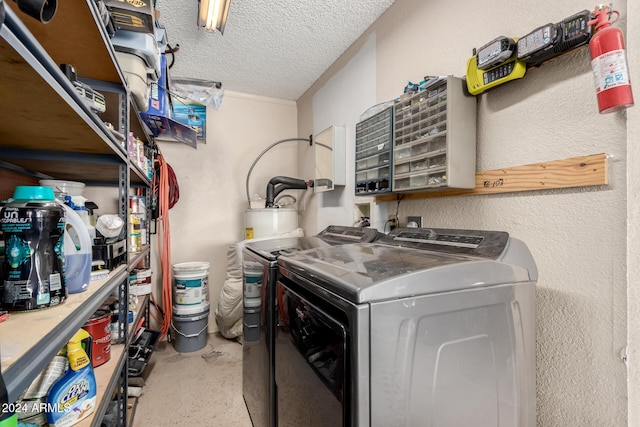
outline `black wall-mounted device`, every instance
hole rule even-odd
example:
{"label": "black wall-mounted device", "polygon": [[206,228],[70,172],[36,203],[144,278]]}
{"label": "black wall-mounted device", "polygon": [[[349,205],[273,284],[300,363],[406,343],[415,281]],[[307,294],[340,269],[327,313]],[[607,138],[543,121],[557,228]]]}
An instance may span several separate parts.
{"label": "black wall-mounted device", "polygon": [[588,43],[592,35],[592,31],[591,27],[588,23],[591,18],[591,12],[585,10],[566,18],[561,22],[554,24],[547,24],[536,29],[518,40],[517,47],[517,58],[523,61],[529,66],[538,66],[547,61],[555,57]]}

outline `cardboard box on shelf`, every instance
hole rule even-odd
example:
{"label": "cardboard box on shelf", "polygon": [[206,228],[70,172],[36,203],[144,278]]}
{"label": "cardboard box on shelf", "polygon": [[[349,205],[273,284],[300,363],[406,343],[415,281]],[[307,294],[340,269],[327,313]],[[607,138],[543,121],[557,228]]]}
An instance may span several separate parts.
{"label": "cardboard box on shelf", "polygon": [[176,140],[196,148],[197,144],[197,137],[196,132],[193,128],[174,119],[172,107],[169,98],[168,87],[170,87],[170,81],[167,70],[165,54],[161,55],[161,73],[157,83],[152,83],[150,96],[147,111],[140,113],[141,118],[149,128],[153,135],[162,140]]}
{"label": "cardboard box on shelf", "polygon": [[206,106],[193,102],[185,102],[178,100],[174,100],[172,103],[174,120],[191,127],[195,130],[197,139],[202,140],[206,143]]}

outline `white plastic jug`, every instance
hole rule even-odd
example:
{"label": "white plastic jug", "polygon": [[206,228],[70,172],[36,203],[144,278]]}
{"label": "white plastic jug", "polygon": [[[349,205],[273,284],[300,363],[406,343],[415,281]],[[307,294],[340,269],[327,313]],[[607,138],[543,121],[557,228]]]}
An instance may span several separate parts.
{"label": "white plastic jug", "polygon": [[88,288],[91,276],[92,250],[92,244],[89,232],[84,222],[80,217],[73,209],[66,205],[61,203],[65,209],[66,223],[66,228],[64,234],[64,256],[65,260],[64,267],[65,282],[69,293],[79,293],[87,290]]}
{"label": "white plastic jug", "polygon": [[89,214],[85,206],[81,206],[81,207],[74,209],[74,212],[81,218],[87,229],[92,243],[96,236],[95,227],[91,223],[89,218]]}

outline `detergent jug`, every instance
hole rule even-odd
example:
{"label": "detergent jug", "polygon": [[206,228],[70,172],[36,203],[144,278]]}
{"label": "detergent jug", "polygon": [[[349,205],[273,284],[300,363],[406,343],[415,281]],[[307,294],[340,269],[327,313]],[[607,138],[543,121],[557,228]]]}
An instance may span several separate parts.
{"label": "detergent jug", "polygon": [[84,204],[86,199],[82,196],[85,184],[80,182],[55,180],[40,180],[40,184],[51,188],[58,202],[65,209],[66,223],[63,250],[65,263],[64,270],[67,288],[70,294],[83,292],[88,289],[91,276],[92,250],[93,241],[89,227],[88,220],[83,220],[83,214],[80,210],[85,209]]}
{"label": "detergent jug", "polygon": [[5,257],[3,275],[0,281],[0,297],[3,308],[13,310],[32,310],[57,305],[66,298],[67,292],[63,272],[64,268],[63,253],[63,234],[65,226],[65,210],[56,200],[50,187],[28,186],[16,186],[12,200],[0,210],[0,225],[4,234],[5,244]]}
{"label": "detergent jug", "polygon": [[80,216],[70,207],[61,203],[59,204],[64,208],[66,216],[66,227],[64,235],[64,246],[63,244],[65,262],[64,267],[64,272],[67,288],[70,294],[87,291],[91,277],[92,249],[92,244],[88,229]]}

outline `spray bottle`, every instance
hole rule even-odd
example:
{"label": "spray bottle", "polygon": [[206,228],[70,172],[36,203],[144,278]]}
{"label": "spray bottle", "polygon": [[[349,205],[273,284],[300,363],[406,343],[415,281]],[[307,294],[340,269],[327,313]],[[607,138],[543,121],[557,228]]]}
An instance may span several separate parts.
{"label": "spray bottle", "polygon": [[94,411],[96,404],[96,382],[90,358],[83,349],[81,342],[91,336],[85,330],[80,329],[67,344],[67,356],[69,363],[69,369],[51,388],[47,396],[47,406],[49,410],[47,417],[48,424],[53,427],[68,427],[73,425],[90,415]]}

